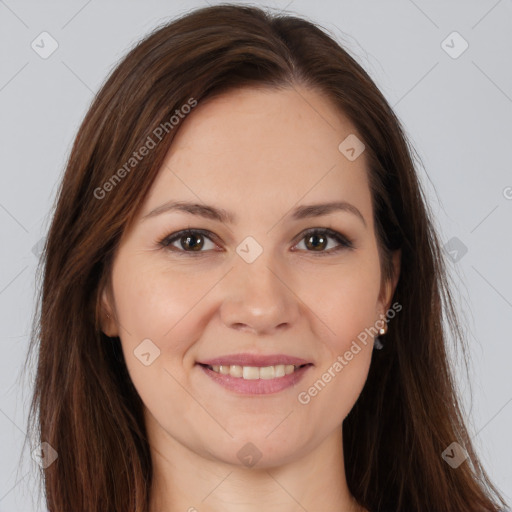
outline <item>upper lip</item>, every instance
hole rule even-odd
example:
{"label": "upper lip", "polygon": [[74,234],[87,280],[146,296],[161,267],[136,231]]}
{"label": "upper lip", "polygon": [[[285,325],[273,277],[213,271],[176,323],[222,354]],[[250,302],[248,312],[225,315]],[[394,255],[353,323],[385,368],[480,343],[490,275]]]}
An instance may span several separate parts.
{"label": "upper lip", "polygon": [[198,361],[199,364],[214,366],[228,366],[232,365],[247,366],[260,367],[280,365],[292,365],[299,366],[307,364],[310,364],[310,362],[301,358],[291,356],[283,354],[258,355],[246,353],[239,353],[237,354],[230,354],[206,360]]}

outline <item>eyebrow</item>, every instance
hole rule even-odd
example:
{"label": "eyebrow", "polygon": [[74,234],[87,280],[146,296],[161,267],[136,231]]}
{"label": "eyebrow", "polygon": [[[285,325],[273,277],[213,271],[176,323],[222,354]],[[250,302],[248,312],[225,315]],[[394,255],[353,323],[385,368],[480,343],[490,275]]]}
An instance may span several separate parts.
{"label": "eyebrow", "polygon": [[[235,224],[237,220],[236,215],[223,209],[208,205],[190,202],[180,201],[170,201],[145,214],[142,219],[143,220],[168,212],[176,211],[198,216],[212,220],[228,224]],[[366,228],[366,222],[359,209],[350,203],[343,201],[333,201],[335,202],[307,205],[302,205],[294,209],[290,215],[292,220],[298,220],[326,215],[340,211],[351,213],[358,217],[363,223]]]}

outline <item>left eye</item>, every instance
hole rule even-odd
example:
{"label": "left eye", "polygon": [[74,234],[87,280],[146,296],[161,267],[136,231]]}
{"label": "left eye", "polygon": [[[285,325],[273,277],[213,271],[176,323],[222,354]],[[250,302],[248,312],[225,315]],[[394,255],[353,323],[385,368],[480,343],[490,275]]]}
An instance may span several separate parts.
{"label": "left eye", "polygon": [[[328,255],[343,249],[349,249],[353,247],[352,242],[342,234],[328,228],[315,228],[302,233],[300,237],[298,246],[305,241],[304,245],[306,252],[313,252],[319,255]],[[204,253],[209,249],[215,250],[216,245],[212,242],[211,237],[215,238],[210,232],[197,229],[188,229],[172,234],[162,240],[159,244],[175,252],[198,254]],[[335,240],[338,244],[333,247],[327,248],[329,239]],[[180,243],[180,248],[173,244]],[[207,243],[205,244],[205,240],[210,243],[210,248]]]}
{"label": "left eye", "polygon": [[[314,249],[307,252],[316,252],[323,255],[332,253],[347,248],[352,248],[353,246],[351,240],[336,231],[326,228],[315,228],[306,232],[301,235],[301,242],[305,240],[305,247]],[[329,238],[335,240],[338,244],[328,250],[322,250],[327,248]]]}

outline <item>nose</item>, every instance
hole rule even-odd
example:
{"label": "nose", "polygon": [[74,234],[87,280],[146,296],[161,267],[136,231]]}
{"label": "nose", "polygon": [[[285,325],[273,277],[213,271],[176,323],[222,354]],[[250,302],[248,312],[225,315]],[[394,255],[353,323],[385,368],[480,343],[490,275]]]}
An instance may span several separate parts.
{"label": "nose", "polygon": [[300,317],[300,301],[294,292],[292,278],[283,266],[278,266],[265,252],[253,262],[249,264],[241,259],[235,262],[235,266],[223,282],[223,299],[220,312],[222,321],[227,327],[241,331],[262,335],[269,335],[291,328]]}

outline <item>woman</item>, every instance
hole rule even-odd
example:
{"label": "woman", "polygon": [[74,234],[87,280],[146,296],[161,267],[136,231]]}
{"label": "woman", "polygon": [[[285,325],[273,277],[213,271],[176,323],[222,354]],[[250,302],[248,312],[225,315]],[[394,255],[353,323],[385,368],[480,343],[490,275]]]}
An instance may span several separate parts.
{"label": "woman", "polygon": [[100,90],[78,132],[62,183],[44,253],[44,275],[33,347],[38,349],[38,367],[31,419],[40,443],[57,454],[42,467],[49,511],[298,511],[497,511],[505,504],[481,466],[467,433],[447,358],[442,315],[447,315],[455,335],[464,343],[454,314],[438,240],[413,165],[408,142],[392,110],[364,70],[328,35],[308,21],[288,16],[271,16],[258,8],[225,5],[200,9],[156,30],[125,57]]}

